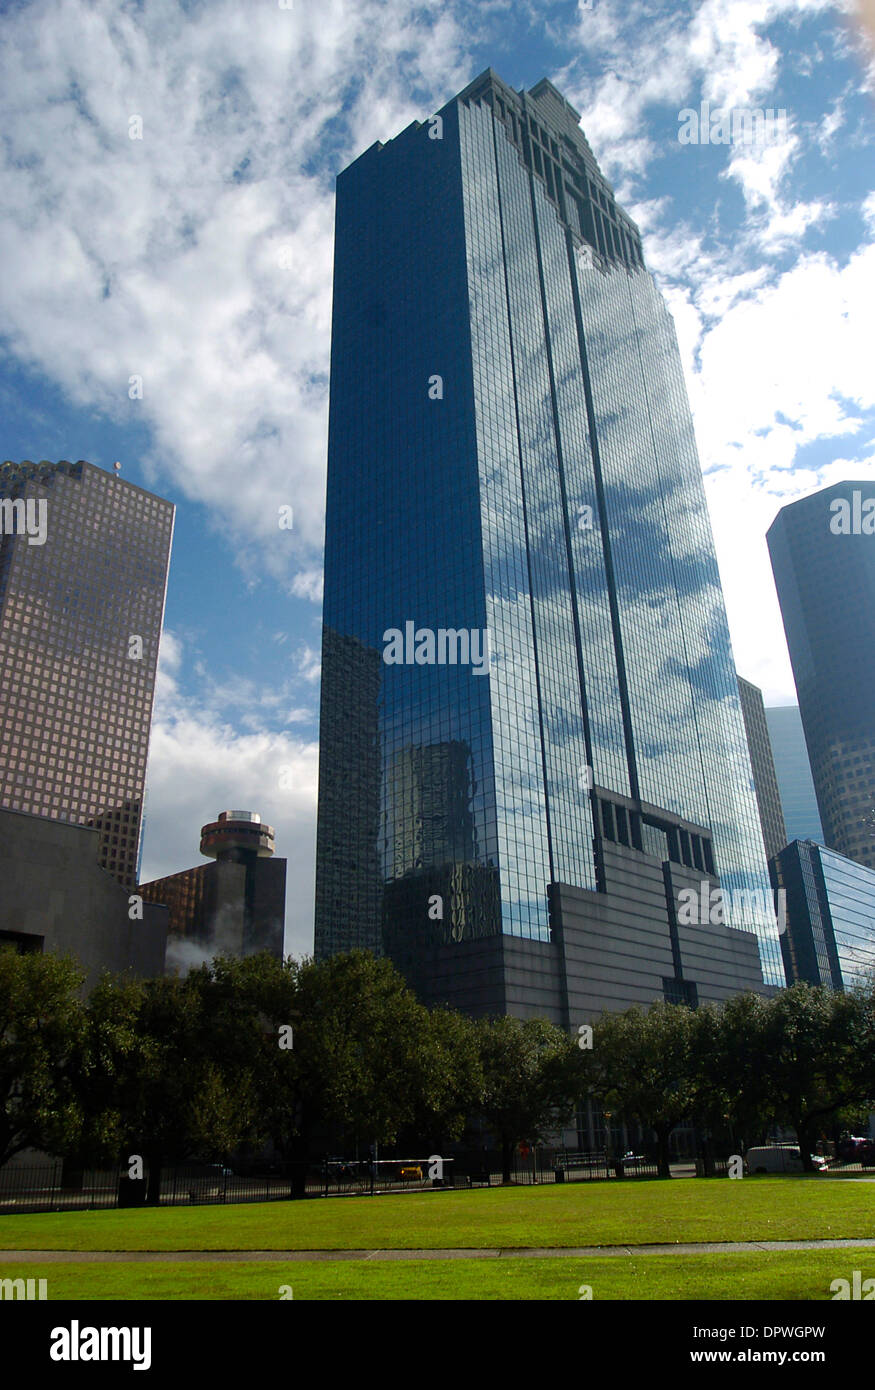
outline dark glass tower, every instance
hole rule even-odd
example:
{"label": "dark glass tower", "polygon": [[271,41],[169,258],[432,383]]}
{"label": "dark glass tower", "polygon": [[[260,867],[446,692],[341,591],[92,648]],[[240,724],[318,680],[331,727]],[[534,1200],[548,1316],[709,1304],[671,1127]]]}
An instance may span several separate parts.
{"label": "dark glass tower", "polygon": [[[323,956],[356,944],[392,954],[423,994],[478,1012],[547,1013],[559,1019],[655,998],[713,998],[784,979],[720,584],[673,324],[644,264],[638,231],[613,200],[571,108],[547,80],[516,94],[488,70],[433,118],[364,153],[338,179],[331,383],[315,950]],[[678,894],[717,876],[727,894],[725,922],[678,923]]]}
{"label": "dark glass tower", "polygon": [[875,869],[875,486],[862,482],[842,482],[789,505],[779,512],[767,537],[794,677],[825,843],[846,857]]}
{"label": "dark glass tower", "polygon": [[175,510],[174,505],[87,462],[26,462],[0,465],[0,807],[93,827],[100,831],[99,863],[128,888],[136,886],[150,726]]}

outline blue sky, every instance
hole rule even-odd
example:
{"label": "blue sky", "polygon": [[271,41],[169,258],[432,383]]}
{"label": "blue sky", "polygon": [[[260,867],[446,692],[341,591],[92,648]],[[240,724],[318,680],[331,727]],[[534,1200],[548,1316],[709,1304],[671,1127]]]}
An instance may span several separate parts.
{"label": "blue sky", "polygon": [[[275,0],[117,3],[101,0],[6,1],[0,22],[3,194],[0,210],[0,393],[4,458],[85,458],[175,501],[177,518],[150,764],[143,874],[147,879],[198,863],[198,828],[225,806],[256,808],[277,828],[277,850],[289,858],[288,950],[312,948],[322,545],[335,173],[370,145],[431,114],[488,65],[516,88],[548,76],[582,113],[582,126],[604,172],[644,234],[645,255],[676,317],[739,671],[781,704],[794,693],[763,534],[782,504],[842,478],[875,479],[875,191],[872,6],[868,32],[855,4],[805,0],[616,0],[418,4],[408,0]],[[706,100],[716,109],[786,110],[786,129],[762,146],[679,144],[679,112]],[[294,507],[293,530],[278,529],[278,507]],[[143,377],[143,399],[128,399],[130,376]]]}

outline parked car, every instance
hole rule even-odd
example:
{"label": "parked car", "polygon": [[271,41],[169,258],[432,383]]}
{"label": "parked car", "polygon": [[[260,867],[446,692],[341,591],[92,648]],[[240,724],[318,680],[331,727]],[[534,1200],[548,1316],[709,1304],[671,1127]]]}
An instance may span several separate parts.
{"label": "parked car", "polygon": [[872,1166],[875,1162],[875,1141],[865,1136],[846,1136],[838,1142],[836,1149],[837,1157],[842,1161],[848,1163],[860,1163],[864,1166]]}
{"label": "parked car", "polygon": [[[804,1172],[800,1147],[791,1145],[771,1145],[748,1149],[745,1159],[747,1173]],[[810,1155],[815,1168],[820,1171],[828,1166],[826,1159],[818,1155]]]}

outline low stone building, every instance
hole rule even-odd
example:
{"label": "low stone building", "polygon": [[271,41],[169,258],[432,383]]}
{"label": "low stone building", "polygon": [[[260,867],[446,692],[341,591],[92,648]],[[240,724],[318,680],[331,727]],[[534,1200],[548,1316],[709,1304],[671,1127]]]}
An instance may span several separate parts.
{"label": "low stone building", "polygon": [[21,951],[41,951],[75,956],[86,974],[85,989],[93,987],[103,970],[146,978],[163,976],[169,914],[165,907],[143,902],[97,862],[102,838],[98,829],[0,808],[0,945],[11,944]]}

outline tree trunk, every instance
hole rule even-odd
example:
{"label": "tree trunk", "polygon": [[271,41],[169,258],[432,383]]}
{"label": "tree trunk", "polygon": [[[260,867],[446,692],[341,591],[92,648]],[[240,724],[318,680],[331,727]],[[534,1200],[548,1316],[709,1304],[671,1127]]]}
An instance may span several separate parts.
{"label": "tree trunk", "polygon": [[711,1138],[702,1136],[699,1142],[699,1149],[702,1167],[702,1175],[705,1177],[713,1177],[715,1174],[715,1165],[714,1154]]}
{"label": "tree trunk", "polygon": [[290,1145],[287,1156],[289,1183],[289,1195],[291,1199],[302,1199],[306,1197],[306,1183],[308,1163],[307,1159],[308,1145],[306,1139],[302,1136],[296,1136]]}
{"label": "tree trunk", "polygon": [[24,1145],[14,1143],[18,1133],[13,1122],[8,1117],[0,1096],[0,1168],[9,1161]]}
{"label": "tree trunk", "polygon": [[289,1197],[294,1200],[306,1198],[306,1187],[307,1167],[306,1163],[299,1160],[294,1159],[289,1161],[287,1172],[289,1181]]}
{"label": "tree trunk", "polygon": [[673,1127],[662,1125],[656,1127],[658,1156],[658,1177],[671,1179],[669,1137]]}
{"label": "tree trunk", "polygon": [[811,1157],[813,1122],[797,1117],[794,1125],[799,1143],[801,1159],[804,1172],[816,1172],[815,1166]]}

